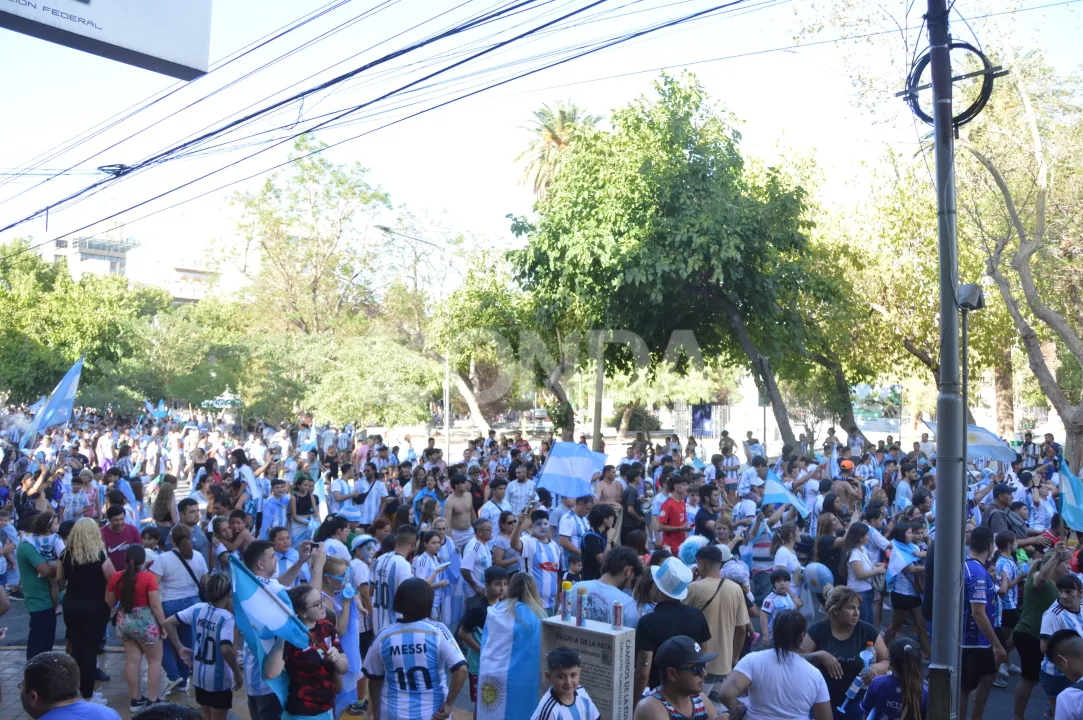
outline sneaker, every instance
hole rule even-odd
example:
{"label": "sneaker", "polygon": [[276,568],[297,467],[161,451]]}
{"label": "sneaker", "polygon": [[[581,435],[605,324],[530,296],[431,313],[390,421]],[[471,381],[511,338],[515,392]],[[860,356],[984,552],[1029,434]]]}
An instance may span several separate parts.
{"label": "sneaker", "polygon": [[188,680],[182,680],[175,688],[176,692],[184,694],[188,692],[189,688]]}
{"label": "sneaker", "polygon": [[21,589],[12,589],[8,594],[10,599],[21,600],[25,600],[24,595]]}
{"label": "sneaker", "polygon": [[102,682],[110,682],[112,677],[99,668],[96,668],[96,680]]}
{"label": "sneaker", "polygon": [[1017,675],[1021,674],[1021,669],[1018,665],[1009,664],[1007,667],[1008,673],[1013,675]]}
{"label": "sneaker", "polygon": [[170,694],[176,689],[185,681],[179,678],[174,680],[167,680],[167,682],[162,690],[162,696]]}
{"label": "sneaker", "polygon": [[145,697],[141,697],[140,699],[130,699],[129,709],[132,714],[134,714],[151,704],[149,700]]}
{"label": "sneaker", "polygon": [[1007,687],[1007,682],[998,674],[994,679],[992,685],[997,688],[1001,688],[1002,689]]}
{"label": "sneaker", "polygon": [[1005,664],[1001,664],[998,668],[996,674],[998,679],[1005,680],[1008,678],[1009,672],[1007,667]]}
{"label": "sneaker", "polygon": [[88,701],[97,704],[104,705],[108,705],[109,701],[103,696],[101,692],[96,690]]}

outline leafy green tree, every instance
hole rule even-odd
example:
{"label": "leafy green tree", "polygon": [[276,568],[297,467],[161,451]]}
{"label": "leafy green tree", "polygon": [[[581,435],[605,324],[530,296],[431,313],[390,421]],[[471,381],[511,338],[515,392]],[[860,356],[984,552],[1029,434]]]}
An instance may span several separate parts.
{"label": "leafy green tree", "polygon": [[601,117],[585,114],[581,108],[571,103],[557,102],[554,108],[544,103],[541,109],[534,112],[530,125],[524,128],[532,135],[526,148],[514,159],[525,166],[520,184],[530,183],[537,197],[543,195],[559,169],[563,155],[574,143],[579,133],[597,125]]}
{"label": "leafy green tree", "polygon": [[713,110],[698,83],[690,76],[680,79],[664,76],[656,85],[658,100],[640,99],[613,114],[611,133],[595,129],[581,135],[537,207],[538,219],[525,249],[510,254],[523,288],[541,306],[559,314],[573,305],[581,320],[572,326],[621,328],[636,332],[653,352],[661,356],[675,330],[691,330],[705,353],[741,362],[768,388],[776,421],[786,442],[796,442],[773,371],[774,359],[791,353],[802,332],[803,322],[796,308],[781,306],[786,285],[804,277],[802,257],[809,245],[804,191],[775,169],[749,172],[739,150],[739,137],[727,116]]}

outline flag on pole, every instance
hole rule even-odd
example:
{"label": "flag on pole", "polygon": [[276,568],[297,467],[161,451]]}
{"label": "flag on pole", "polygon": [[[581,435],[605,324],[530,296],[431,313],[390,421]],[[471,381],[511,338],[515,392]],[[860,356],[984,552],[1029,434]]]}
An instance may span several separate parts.
{"label": "flag on pole", "polygon": [[541,621],[525,603],[505,600],[489,608],[482,638],[478,671],[477,720],[509,720],[530,717],[537,705],[540,694],[541,658]]}
{"label": "flag on pole", "polygon": [[1070,469],[1066,462],[1062,459],[1059,471],[1060,475],[1060,487],[1062,502],[1061,514],[1067,525],[1072,529],[1078,531],[1083,531],[1083,483]]}
{"label": "flag on pole", "polygon": [[802,518],[809,516],[809,510],[805,503],[794,495],[791,491],[786,488],[773,471],[769,470],[764,483],[764,493],[762,503],[767,504],[788,504],[795,508]]}
{"label": "flag on pole", "polygon": [[[975,425],[967,425],[967,461],[977,461],[983,459],[989,459],[1009,463],[1014,461],[1017,455],[1016,451],[992,432],[982,427]],[[925,423],[935,438],[937,434],[937,422],[925,421]]]}
{"label": "flag on pole", "polygon": [[892,541],[892,550],[886,574],[886,583],[889,590],[893,588],[895,579],[901,574],[904,569],[911,564],[920,563],[920,559],[917,555],[919,548],[915,545],[911,543],[901,543],[897,541]]}
{"label": "flag on pole", "polygon": [[164,399],[160,399],[157,408],[154,412],[154,417],[161,419],[166,417],[168,413],[168,410],[164,402]]}
{"label": "flag on pole", "polygon": [[565,497],[581,497],[592,494],[591,481],[594,474],[602,471],[608,460],[606,453],[595,453],[585,446],[577,443],[567,442],[557,442],[552,445],[551,451],[541,472],[537,487],[548,489],[551,493]]}
{"label": "flag on pole", "polygon": [[148,415],[154,416],[154,408],[152,404],[148,400],[144,400],[144,407]]}
{"label": "flag on pole", "polygon": [[833,445],[830,463],[831,479],[841,477],[841,470],[839,462],[838,449],[838,441]]}
{"label": "flag on pole", "polygon": [[40,411],[47,401],[47,396],[43,396],[36,402],[29,407],[29,413],[36,414]]}
{"label": "flag on pole", "polygon": [[72,417],[75,396],[77,392],[84,361],[84,357],[80,357],[59,382],[47,401],[24,432],[19,448],[24,447],[35,435],[48,428],[68,422]]}
{"label": "flag on pole", "polygon": [[[263,660],[273,647],[278,637],[299,648],[307,648],[312,644],[307,629],[296,616],[285,588],[276,583],[273,587],[265,584],[235,557],[231,556],[230,560],[234,607],[236,625],[244,636],[246,648],[256,654],[257,664],[262,667]],[[277,678],[265,680],[285,707],[288,690],[288,676],[283,672]]]}

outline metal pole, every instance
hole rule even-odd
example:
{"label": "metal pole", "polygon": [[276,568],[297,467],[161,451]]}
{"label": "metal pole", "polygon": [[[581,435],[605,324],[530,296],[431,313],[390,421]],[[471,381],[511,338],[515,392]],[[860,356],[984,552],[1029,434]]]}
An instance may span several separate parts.
{"label": "metal pole", "polygon": [[602,402],[604,390],[604,344],[600,343],[597,361],[596,380],[594,410],[593,427],[592,450],[596,452],[602,452],[602,436],[601,432],[602,422]]}
{"label": "metal pole", "polygon": [[445,443],[445,462],[450,463],[451,459],[450,420],[450,366],[448,353],[445,353],[444,403],[444,430],[443,428]]}
{"label": "metal pole", "polygon": [[938,600],[933,606],[933,625],[937,630],[933,639],[929,678],[929,717],[941,720],[957,717],[959,704],[959,655],[962,613],[963,505],[965,498],[963,444],[963,410],[959,374],[959,319],[956,298],[957,252],[951,68],[946,0],[928,0],[927,18],[931,50],[939,246],[940,354],[939,391],[937,404],[938,436],[937,489],[937,534],[935,546],[934,586]]}

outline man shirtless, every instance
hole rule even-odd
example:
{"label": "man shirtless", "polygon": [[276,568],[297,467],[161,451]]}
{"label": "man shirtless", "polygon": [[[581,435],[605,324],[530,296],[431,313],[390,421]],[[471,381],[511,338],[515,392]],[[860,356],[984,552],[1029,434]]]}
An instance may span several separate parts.
{"label": "man shirtless", "polygon": [[616,481],[616,468],[612,465],[606,465],[603,470],[602,476],[596,485],[595,494],[599,502],[606,503],[613,507],[616,514],[616,520],[608,538],[613,542],[614,546],[619,545],[619,531],[622,520],[623,506],[621,502],[623,490],[623,486]]}
{"label": "man shirtless", "polygon": [[453,494],[446,499],[443,512],[443,516],[447,519],[452,533],[452,538],[457,550],[461,553],[466,544],[474,537],[472,525],[477,518],[473,505],[473,500],[470,493],[470,485],[466,477],[461,474],[452,475],[451,482]]}

